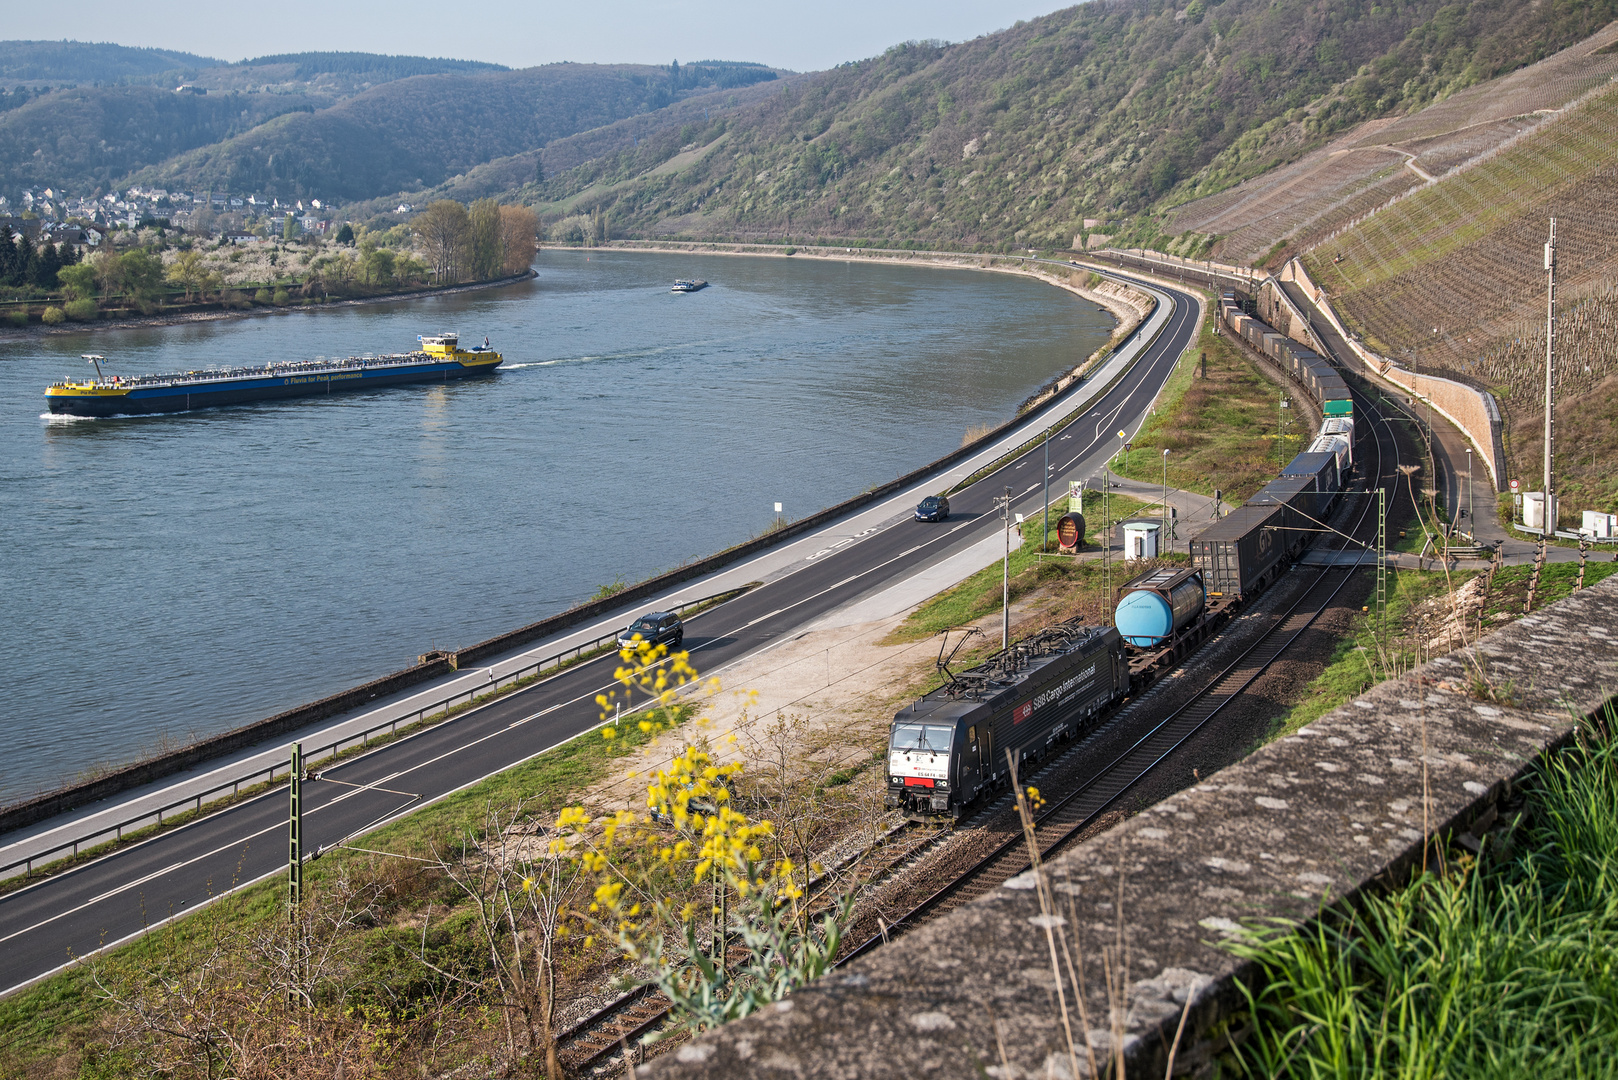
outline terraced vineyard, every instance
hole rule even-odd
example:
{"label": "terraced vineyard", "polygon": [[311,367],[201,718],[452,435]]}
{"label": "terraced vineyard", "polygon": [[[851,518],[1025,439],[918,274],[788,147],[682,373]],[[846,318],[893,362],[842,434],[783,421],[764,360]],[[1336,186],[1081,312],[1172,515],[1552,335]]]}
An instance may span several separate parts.
{"label": "terraced vineyard", "polygon": [[1563,111],[1581,111],[1581,100],[1600,93],[1618,74],[1618,24],[1610,25],[1591,37],[1536,64],[1462,92],[1406,117],[1369,122],[1292,164],[1267,172],[1228,191],[1179,206],[1169,217],[1169,232],[1219,236],[1213,257],[1240,263],[1278,262],[1291,254],[1335,244],[1335,238],[1429,185],[1431,178],[1449,179],[1489,161],[1563,119]]}
{"label": "terraced vineyard", "polygon": [[[1508,454],[1519,473],[1534,476],[1541,449],[1536,421],[1543,403],[1545,337],[1543,248],[1551,215],[1557,218],[1559,283],[1558,392],[1566,439],[1560,443],[1557,471],[1581,507],[1610,509],[1618,499],[1613,477],[1618,453],[1612,442],[1588,438],[1616,422],[1605,381],[1618,376],[1618,250],[1611,241],[1618,230],[1618,87],[1598,90],[1498,149],[1431,184],[1425,184],[1315,247],[1304,259],[1347,321],[1375,349],[1410,366],[1457,374],[1497,393],[1507,425]],[[1566,499],[1564,514],[1578,509]]]}

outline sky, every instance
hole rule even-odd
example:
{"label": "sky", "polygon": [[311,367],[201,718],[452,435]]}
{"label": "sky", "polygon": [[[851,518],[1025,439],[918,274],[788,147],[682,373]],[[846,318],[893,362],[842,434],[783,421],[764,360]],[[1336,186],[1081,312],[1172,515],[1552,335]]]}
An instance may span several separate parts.
{"label": "sky", "polygon": [[232,61],[282,52],[337,50],[486,60],[518,68],[559,61],[667,64],[707,59],[754,61],[805,72],[877,55],[891,45],[914,39],[966,40],[1070,5],[1059,0],[824,0],[813,2],[713,0],[467,0],[391,0],[387,2],[284,0],[268,5],[226,5],[198,0],[78,0],[69,17],[49,4],[20,4],[5,20],[5,38],[100,41],[172,49]]}

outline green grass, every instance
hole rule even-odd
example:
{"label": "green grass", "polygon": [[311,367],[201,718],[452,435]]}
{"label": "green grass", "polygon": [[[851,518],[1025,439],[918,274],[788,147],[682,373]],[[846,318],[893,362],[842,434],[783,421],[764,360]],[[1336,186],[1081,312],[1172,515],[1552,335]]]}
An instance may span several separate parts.
{"label": "green grass", "polygon": [[[1155,412],[1132,440],[1132,449],[1116,458],[1120,474],[1147,483],[1163,482],[1163,449],[1169,450],[1167,477],[1172,486],[1210,496],[1218,488],[1228,504],[1239,505],[1275,476],[1280,466],[1302,449],[1307,433],[1300,417],[1279,410],[1280,388],[1259,372],[1226,334],[1214,334],[1212,304],[1199,340],[1182,358],[1159,396]],[[1277,450],[1277,424],[1282,420],[1290,422]],[[1203,378],[1200,357],[1207,354],[1207,374]]]}
{"label": "green grass", "polygon": [[[652,738],[638,728],[639,713],[618,724],[618,737],[609,740],[594,730],[354,841],[360,847],[422,858],[464,829],[476,830],[484,819],[485,807],[523,802],[533,815],[552,815],[609,772],[617,761]],[[40,1075],[91,1075],[85,1054],[95,1049],[105,1008],[87,971],[75,967],[0,1001],[0,1077]],[[122,946],[107,958],[116,965],[131,966],[193,946],[224,922],[242,929],[270,918],[284,918],[285,881],[273,879],[239,891],[223,905],[178,919],[169,929]],[[346,870],[384,877],[398,861],[338,848],[305,865],[306,888],[315,889]],[[692,710],[682,705],[672,710],[677,724],[689,719]],[[167,917],[170,912],[147,912],[152,922]],[[386,948],[389,942],[379,939],[377,948]]]}
{"label": "green grass", "polygon": [[[1269,738],[1288,736],[1328,712],[1351,701],[1376,684],[1408,670],[1429,657],[1408,626],[1414,606],[1446,592],[1447,586],[1443,572],[1389,569],[1389,607],[1384,624],[1389,628],[1379,644],[1374,611],[1357,617],[1352,632],[1339,639],[1329,664],[1310,684],[1306,694],[1275,725]],[[1532,566],[1512,566],[1497,572],[1482,614],[1485,633],[1521,616]],[[1578,564],[1554,563],[1543,570],[1535,600],[1535,610],[1572,594],[1577,581]],[[1591,586],[1618,571],[1618,563],[1593,561],[1586,567],[1585,586]],[[1452,571],[1448,578],[1456,589],[1478,575],[1479,571]],[[1374,605],[1374,595],[1366,601]]]}
{"label": "green grass", "polygon": [[[884,645],[920,640],[952,627],[965,625],[999,611],[1002,605],[1003,569],[999,561],[929,599],[884,639]],[[1032,542],[1012,551],[1009,564],[1010,598],[1013,603],[1039,589],[1053,587],[1061,592],[1095,593],[1099,602],[1103,581],[1103,567],[1098,557],[1079,559],[1049,555],[1041,556]],[[1145,568],[1127,567],[1119,556],[1111,568],[1111,584],[1115,588]],[[1129,516],[1143,504],[1127,497],[1113,496],[1112,501],[1114,520]],[[1094,522],[1087,516],[1088,537],[1092,545],[1100,532],[1099,512],[1096,508]],[[1055,525],[1060,515],[1053,509],[1048,544],[1053,553],[1056,547]]]}
{"label": "green grass", "polygon": [[1480,861],[1456,851],[1448,876],[1423,874],[1385,895],[1369,897],[1351,918],[1319,921],[1303,932],[1290,927],[1259,928],[1225,946],[1257,965],[1262,977],[1249,1001],[1253,1035],[1232,1051],[1240,1070],[1251,1076],[1308,1078],[1386,1076],[1429,1077],[1618,1076],[1618,853],[1618,757],[1611,734],[1616,717],[1609,705],[1599,723],[1586,723],[1580,745],[1552,755],[1537,768],[1527,790],[1525,823],[1512,836],[1488,838]]}
{"label": "green grass", "polygon": [[[1415,662],[1414,643],[1405,640],[1404,628],[1414,606],[1446,591],[1444,574],[1428,571],[1390,569],[1388,605],[1383,624],[1388,629],[1379,643],[1374,592],[1374,570],[1360,571],[1360,578],[1371,586],[1370,611],[1355,617],[1353,631],[1338,639],[1331,661],[1310,684],[1305,694],[1273,727],[1268,739],[1285,737],[1357,697],[1376,684],[1409,669]],[[1451,573],[1453,584],[1458,588],[1476,572]]]}

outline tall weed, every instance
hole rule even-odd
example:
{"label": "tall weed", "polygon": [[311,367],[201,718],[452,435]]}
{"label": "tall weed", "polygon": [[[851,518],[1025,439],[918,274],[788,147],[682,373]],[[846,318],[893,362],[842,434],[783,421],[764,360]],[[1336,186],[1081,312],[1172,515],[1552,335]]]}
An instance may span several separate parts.
{"label": "tall weed", "polygon": [[1282,925],[1254,929],[1226,947],[1257,964],[1262,976],[1249,996],[1254,1036],[1232,1052],[1248,1075],[1299,1077],[1426,1077],[1618,1076],[1618,815],[1618,754],[1610,734],[1615,715],[1609,707],[1600,723],[1585,726],[1578,747],[1553,756],[1536,771],[1515,852],[1499,854],[1486,842],[1481,859],[1452,862],[1448,875],[1421,874],[1401,889],[1365,901],[1350,918],[1323,918],[1304,930]]}

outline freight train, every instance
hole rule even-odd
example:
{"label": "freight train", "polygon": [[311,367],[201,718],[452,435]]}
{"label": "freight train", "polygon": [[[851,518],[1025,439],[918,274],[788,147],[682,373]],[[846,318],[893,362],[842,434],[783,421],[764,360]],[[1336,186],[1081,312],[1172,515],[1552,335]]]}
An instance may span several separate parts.
{"label": "freight train", "polygon": [[1245,504],[1208,528],[1191,543],[1193,565],[1201,572],[1209,598],[1244,599],[1274,582],[1319,532],[1354,468],[1355,421],[1352,400],[1345,382],[1324,358],[1241,311],[1232,294],[1227,293],[1220,305],[1220,318],[1230,330],[1289,372],[1321,406],[1324,421],[1305,449],[1283,468],[1280,475]]}
{"label": "freight train", "polygon": [[1321,405],[1325,420],[1305,449],[1248,502],[1213,525],[1192,542],[1193,568],[1156,568],[1128,582],[1119,592],[1112,627],[1085,626],[1077,619],[1047,629],[996,654],[976,667],[954,674],[948,664],[967,639],[961,638],[947,659],[948,633],[937,661],[944,685],[898,711],[890,726],[886,806],[921,821],[957,820],[977,798],[1010,782],[1008,761],[1037,761],[1059,743],[1089,733],[1113,707],[1204,642],[1240,603],[1275,581],[1320,530],[1354,467],[1354,415],[1348,387],[1325,360],[1242,312],[1228,293],[1220,312],[1227,326],[1287,369]]}

